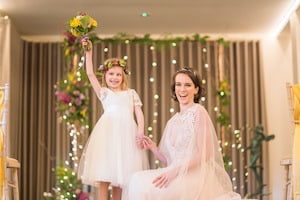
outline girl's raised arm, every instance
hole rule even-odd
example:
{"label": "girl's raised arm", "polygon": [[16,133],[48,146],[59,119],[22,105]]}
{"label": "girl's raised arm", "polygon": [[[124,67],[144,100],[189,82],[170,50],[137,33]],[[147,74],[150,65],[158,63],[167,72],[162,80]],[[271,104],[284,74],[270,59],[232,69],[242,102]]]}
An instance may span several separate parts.
{"label": "girl's raised arm", "polygon": [[89,42],[90,47],[91,45],[91,50],[85,52],[86,58],[86,70],[88,78],[93,88],[97,95],[98,97],[100,93],[101,86],[95,74],[93,69],[92,54],[92,44],[90,40],[84,39],[82,41],[82,46],[86,46]]}

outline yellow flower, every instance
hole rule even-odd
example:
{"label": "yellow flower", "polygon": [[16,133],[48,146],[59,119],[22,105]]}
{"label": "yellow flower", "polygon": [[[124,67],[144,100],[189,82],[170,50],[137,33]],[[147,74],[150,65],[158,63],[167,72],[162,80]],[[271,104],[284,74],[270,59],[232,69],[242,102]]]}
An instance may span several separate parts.
{"label": "yellow flower", "polygon": [[74,35],[72,36],[78,37],[82,35],[74,29],[71,29],[70,32]]}
{"label": "yellow flower", "polygon": [[75,77],[73,73],[68,73],[67,76],[68,76],[68,80],[72,83],[76,82],[75,81]]}
{"label": "yellow flower", "polygon": [[228,85],[227,81],[222,81],[220,86],[220,90],[224,90],[228,89],[229,85]]}
{"label": "yellow flower", "polygon": [[80,114],[84,117],[86,116],[86,109],[85,109],[81,111],[80,110]]}
{"label": "yellow flower", "polygon": [[73,18],[70,22],[70,26],[74,28],[80,26],[80,24],[81,24],[79,19],[77,18]]}
{"label": "yellow flower", "polygon": [[91,17],[92,25],[92,26],[97,27],[98,24],[97,21],[92,18]]}
{"label": "yellow flower", "polygon": [[68,47],[65,51],[65,56],[68,56],[70,53],[70,51]]}
{"label": "yellow flower", "polygon": [[125,67],[126,65],[126,64],[125,60],[121,59],[119,60],[119,64],[121,67]]}

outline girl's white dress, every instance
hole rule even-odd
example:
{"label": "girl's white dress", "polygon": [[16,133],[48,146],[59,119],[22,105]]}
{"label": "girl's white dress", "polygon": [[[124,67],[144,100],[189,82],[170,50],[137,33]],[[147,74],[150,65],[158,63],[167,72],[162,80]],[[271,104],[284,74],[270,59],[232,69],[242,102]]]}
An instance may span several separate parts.
{"label": "girl's white dress", "polygon": [[86,144],[82,155],[80,161],[78,169],[78,175],[84,184],[95,185],[100,181],[110,182],[114,186],[118,186],[122,187],[126,185],[133,173],[148,168],[148,162],[145,151],[139,149],[136,144],[137,125],[134,116],[134,106],[143,106],[138,95],[135,90],[131,89],[118,92],[114,92],[107,88],[103,87],[97,95],[101,102],[104,110],[104,112],[94,127],[92,132]]}
{"label": "girl's white dress", "polygon": [[[234,200],[241,200],[241,196],[233,191],[232,184],[230,179],[224,168],[224,164],[222,158],[219,148],[217,137],[212,123],[205,108],[198,104],[195,104],[181,114],[177,113],[169,120],[164,131],[160,144],[160,150],[164,155],[168,162],[166,167],[150,170],[141,171],[134,174],[129,184],[128,200]],[[169,171],[174,168],[179,169],[179,175],[165,188],[156,188],[152,182],[155,178],[164,173]]]}

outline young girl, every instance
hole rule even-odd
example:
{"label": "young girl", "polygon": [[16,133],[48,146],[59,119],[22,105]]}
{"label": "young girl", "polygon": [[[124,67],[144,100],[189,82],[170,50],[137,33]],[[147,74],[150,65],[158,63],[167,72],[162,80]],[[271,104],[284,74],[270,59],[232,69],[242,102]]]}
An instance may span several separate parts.
{"label": "young girl", "polygon": [[[104,112],[96,124],[90,136],[86,145],[79,164],[78,175],[82,182],[86,184],[99,186],[99,199],[104,200],[108,198],[108,186],[112,185],[112,195],[114,200],[120,200],[122,195],[122,190],[126,186],[132,173],[148,168],[145,151],[138,147],[140,138],[144,137],[144,116],[141,108],[142,104],[140,99],[135,90],[128,88],[126,75],[129,73],[126,63],[123,59],[112,58],[107,60],[99,67],[103,74],[101,86],[93,71],[92,54],[92,50],[86,52],[86,68],[88,77],[92,86],[104,109]],[[89,40],[83,39],[81,44],[84,46],[88,44],[92,45]],[[134,112],[136,119],[134,118]]]}

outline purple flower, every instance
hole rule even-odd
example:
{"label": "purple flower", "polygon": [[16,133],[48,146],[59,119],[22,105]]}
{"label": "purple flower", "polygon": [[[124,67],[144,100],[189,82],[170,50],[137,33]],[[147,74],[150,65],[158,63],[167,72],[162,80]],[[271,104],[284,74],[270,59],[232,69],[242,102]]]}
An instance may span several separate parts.
{"label": "purple flower", "polygon": [[72,44],[75,43],[76,37],[74,37],[72,33],[70,31],[66,31],[68,32],[65,32],[65,36],[67,37],[68,42]]}
{"label": "purple flower", "polygon": [[105,69],[103,65],[100,65],[99,68],[99,70],[104,71],[102,70],[106,70]]}
{"label": "purple flower", "polygon": [[79,98],[75,98],[74,103],[76,104],[74,105],[80,106],[82,104],[82,100]]}

